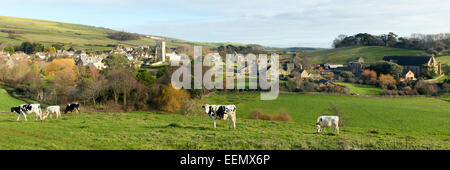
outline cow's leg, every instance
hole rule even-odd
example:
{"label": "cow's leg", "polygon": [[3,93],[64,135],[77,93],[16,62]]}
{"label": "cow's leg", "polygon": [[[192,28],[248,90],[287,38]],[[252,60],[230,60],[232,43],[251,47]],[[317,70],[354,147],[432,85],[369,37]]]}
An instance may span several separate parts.
{"label": "cow's leg", "polygon": [[232,117],[233,125],[234,130],[236,127],[236,116],[234,114]]}
{"label": "cow's leg", "polygon": [[336,125],[335,130],[339,136],[339,127],[337,126]]}
{"label": "cow's leg", "polygon": [[19,121],[21,114],[22,113],[20,113],[16,121]]}
{"label": "cow's leg", "polygon": [[232,117],[230,117],[229,122],[229,129],[231,129],[232,119],[233,121]]}
{"label": "cow's leg", "polygon": [[25,119],[26,122],[27,120],[27,118],[25,113],[23,113],[23,115]]}
{"label": "cow's leg", "polygon": [[214,118],[213,121],[214,128],[216,128],[216,122]]}

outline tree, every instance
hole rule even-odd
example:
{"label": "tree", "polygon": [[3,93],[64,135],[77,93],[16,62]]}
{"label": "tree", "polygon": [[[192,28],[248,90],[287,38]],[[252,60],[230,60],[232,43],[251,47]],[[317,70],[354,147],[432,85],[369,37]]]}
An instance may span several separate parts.
{"label": "tree", "polygon": [[393,62],[382,61],[370,66],[369,67],[368,69],[376,71],[376,73],[381,74],[389,74],[393,76],[396,80],[400,80],[400,79],[402,76],[403,71],[403,67]]}
{"label": "tree", "polygon": [[136,40],[140,39],[140,35],[138,34],[123,32],[113,32],[115,33],[110,33],[108,37],[109,38],[116,40],[125,41],[132,40]]}
{"label": "tree", "polygon": [[119,98],[121,93],[122,94],[123,104],[125,107],[127,104],[127,98],[132,90],[134,89],[137,82],[133,74],[131,74],[128,70],[124,69],[119,69],[115,70],[111,70],[107,72],[108,86],[109,86],[113,93],[115,102],[118,103]]}
{"label": "tree", "polygon": [[48,52],[55,54],[56,52],[56,48],[52,46],[48,48]]}
{"label": "tree", "polygon": [[15,53],[15,51],[14,47],[8,46],[4,48],[3,51],[7,52],[11,55]]}
{"label": "tree", "polygon": [[128,67],[129,65],[129,61],[124,55],[118,54],[111,54],[108,56],[103,60],[107,66],[108,71],[109,70],[124,69]]}
{"label": "tree", "polygon": [[29,71],[23,78],[23,84],[25,85],[28,92],[27,91],[28,96],[37,100],[41,100],[43,98],[39,98],[42,96],[42,92],[43,86],[42,88],[43,82],[43,81],[38,74],[32,71]]}
{"label": "tree", "polygon": [[393,76],[392,76],[388,74],[380,74],[379,78],[379,82],[378,82],[380,87],[383,89],[395,89],[396,87],[396,81]]}
{"label": "tree", "polygon": [[155,81],[155,79],[153,77],[148,71],[144,70],[139,70],[138,74],[136,75],[136,79],[140,82],[144,84],[146,86],[148,86],[154,83]]}
{"label": "tree", "polygon": [[363,71],[362,75],[364,79],[367,84],[375,84],[377,79],[377,75],[376,71],[367,69]]}
{"label": "tree", "polygon": [[423,77],[427,78],[428,79],[432,79],[432,78],[437,76],[437,74],[434,67],[425,65],[421,67],[423,68],[421,69]]}
{"label": "tree", "polygon": [[25,53],[30,54],[32,54],[34,52],[33,49],[33,44],[29,42],[24,42],[20,45],[19,49]]}
{"label": "tree", "polygon": [[50,76],[54,76],[57,72],[67,70],[72,73],[70,74],[77,75],[78,73],[78,68],[75,64],[74,60],[66,58],[67,59],[56,59],[49,63],[46,68],[45,70],[45,74]]}
{"label": "tree", "polygon": [[37,42],[33,42],[35,43],[32,43],[32,50],[33,48],[32,53],[37,52],[42,52],[44,51],[44,47],[46,47],[41,43]]}
{"label": "tree", "polygon": [[96,99],[99,95],[101,90],[100,85],[101,87],[101,83],[102,82],[98,81],[93,80],[95,79],[82,77],[78,82],[77,85],[77,89],[79,98],[85,101],[87,101],[92,100],[92,101],[95,106],[96,103]]}

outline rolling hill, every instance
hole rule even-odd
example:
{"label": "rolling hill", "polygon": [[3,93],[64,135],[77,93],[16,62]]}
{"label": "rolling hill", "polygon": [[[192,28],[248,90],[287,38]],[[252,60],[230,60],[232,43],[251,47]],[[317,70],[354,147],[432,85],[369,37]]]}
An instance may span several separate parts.
{"label": "rolling hill", "polygon": [[0,112],[9,112],[11,107],[20,105],[26,103],[18,99],[14,98],[9,95],[5,89],[0,88]]}
{"label": "rolling hill", "polygon": [[304,52],[303,56],[311,59],[312,62],[316,64],[327,63],[343,64],[353,60],[357,57],[363,57],[366,62],[375,62],[382,59],[383,56],[390,55],[426,55],[425,51],[417,50],[413,50],[397,48],[378,46],[356,46],[352,47],[346,47],[327,50],[322,50],[310,52]]}
{"label": "rolling hill", "polygon": [[[90,26],[58,22],[42,20],[12,17],[0,16],[0,42],[5,40],[13,44],[19,44],[25,41],[34,41],[41,42],[47,45],[57,43],[72,44],[75,48],[88,49],[109,49],[114,47],[106,47],[109,45],[115,45],[119,44],[131,46],[148,45],[155,45],[155,40],[145,36],[142,36],[140,40],[120,41],[108,38],[108,35],[117,31],[110,29]],[[207,47],[215,47],[228,44],[237,45],[243,45],[245,44],[231,43],[220,43],[198,42],[187,41],[173,38],[162,37],[166,39],[166,44],[168,48],[186,45],[199,45]],[[10,36],[11,33],[14,36]]]}

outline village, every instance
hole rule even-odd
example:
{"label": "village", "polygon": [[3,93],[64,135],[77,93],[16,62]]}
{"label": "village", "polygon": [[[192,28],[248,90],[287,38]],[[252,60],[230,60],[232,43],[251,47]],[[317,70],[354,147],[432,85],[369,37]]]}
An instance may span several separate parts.
{"label": "village", "polygon": [[[45,52],[36,52],[32,54],[27,54],[21,51],[17,51],[13,53],[5,51],[0,51],[0,60],[5,63],[11,69],[17,61],[25,61],[38,63],[40,62],[47,63],[58,58],[71,58],[77,66],[93,68],[102,70],[108,67],[103,60],[112,54],[121,55],[129,61],[129,68],[141,69],[158,68],[168,65],[170,61],[180,62],[182,56],[176,52],[177,48],[166,48],[165,42],[163,38],[151,37],[157,40],[156,46],[144,46],[128,47],[121,45],[117,45],[114,49],[101,51],[61,49]],[[302,51],[274,51],[284,54],[280,56],[286,60],[280,62],[279,75],[281,82],[286,82],[289,77],[293,78],[298,75],[299,78],[313,80],[320,86],[339,86],[333,81],[343,81],[341,74],[346,74],[351,77],[362,77],[364,71],[373,68],[378,62],[365,62],[363,57],[358,57],[353,60],[345,64],[338,64],[328,63],[304,65],[305,63],[296,57]],[[441,67],[441,63],[432,55],[430,56],[383,56],[382,61],[398,64],[402,69],[398,78],[401,82],[414,81],[419,79],[427,79],[424,74],[428,69],[439,78],[444,75]],[[225,62],[225,57],[221,57],[217,50],[213,50],[213,61],[220,60],[223,66]],[[248,67],[244,67],[236,73],[243,73],[249,77],[249,71]],[[272,75],[268,73],[267,77],[270,81]],[[233,52],[238,55],[238,50]],[[270,64],[271,60],[269,58],[268,63]],[[255,63],[246,63],[249,65]],[[267,53],[270,51],[262,51]]]}

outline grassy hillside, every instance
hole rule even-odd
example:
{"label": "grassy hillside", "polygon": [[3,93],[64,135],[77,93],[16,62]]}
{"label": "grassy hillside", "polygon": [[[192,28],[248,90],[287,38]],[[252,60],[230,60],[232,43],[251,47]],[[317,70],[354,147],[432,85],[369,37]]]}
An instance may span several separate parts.
{"label": "grassy hillside", "polygon": [[0,112],[10,112],[10,108],[14,106],[17,106],[21,104],[22,104],[26,103],[22,101],[14,98],[9,95],[5,90],[0,88]]}
{"label": "grassy hillside", "polygon": [[302,56],[309,57],[313,63],[319,64],[324,63],[328,63],[343,64],[353,60],[357,57],[363,57],[366,62],[375,62],[381,60],[383,56],[390,55],[420,55],[426,52],[419,50],[413,50],[397,48],[377,46],[357,46],[353,47],[346,47],[334,49],[326,50],[322,50],[311,52],[305,52]]}
{"label": "grassy hillside", "polygon": [[[65,23],[41,20],[21,18],[0,16],[0,41],[7,41],[14,44],[19,44],[24,41],[36,41],[49,44],[58,43],[72,43],[76,48],[91,49],[108,49],[112,47],[105,47],[109,44],[120,44],[132,46],[141,45],[155,45],[155,40],[143,36],[140,40],[120,41],[111,39],[107,37],[109,33],[113,33],[118,31],[109,29],[89,26]],[[208,47],[217,47],[217,46],[231,43],[213,43],[193,42],[171,38],[167,38],[166,43],[168,47],[175,47],[185,45],[200,45]],[[8,34],[4,31],[13,31],[16,38],[14,39],[8,38]],[[233,44],[236,45],[243,45],[241,44]]]}

